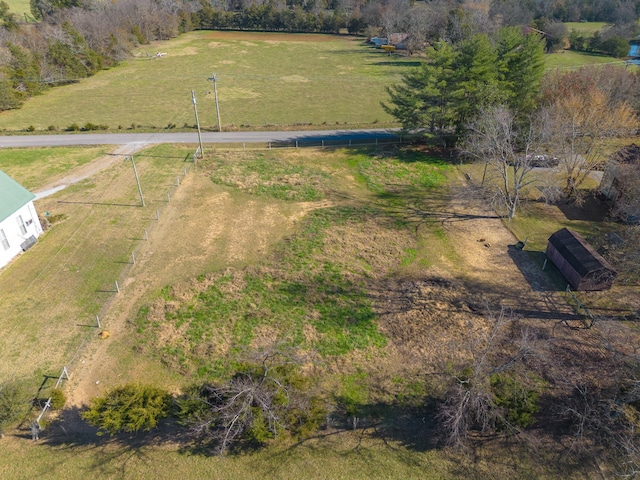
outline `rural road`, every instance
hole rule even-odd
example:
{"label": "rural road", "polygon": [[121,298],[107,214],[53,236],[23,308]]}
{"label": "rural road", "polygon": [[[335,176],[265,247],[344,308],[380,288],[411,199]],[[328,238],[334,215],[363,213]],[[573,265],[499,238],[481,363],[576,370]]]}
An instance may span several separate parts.
{"label": "rural road", "polygon": [[[145,145],[167,143],[185,143],[198,144],[198,136],[196,132],[184,133],[124,133],[102,134],[68,134],[5,136],[0,136],[0,148],[87,145]],[[371,129],[367,130],[328,130],[306,131],[236,132],[205,132],[201,134],[203,143],[207,144],[222,143],[260,143],[297,142],[320,145],[324,141],[336,144],[340,143],[345,144],[352,140],[359,143],[373,142],[377,139],[390,139],[396,136],[393,130],[383,129]]]}

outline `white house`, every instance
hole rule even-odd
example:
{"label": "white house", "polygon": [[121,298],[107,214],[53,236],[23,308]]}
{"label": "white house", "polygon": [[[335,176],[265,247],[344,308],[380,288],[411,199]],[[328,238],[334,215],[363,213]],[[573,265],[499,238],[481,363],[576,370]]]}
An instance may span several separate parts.
{"label": "white house", "polygon": [[42,232],[42,228],[33,204],[34,195],[10,177],[0,170],[0,268],[9,263],[15,256],[31,247]]}

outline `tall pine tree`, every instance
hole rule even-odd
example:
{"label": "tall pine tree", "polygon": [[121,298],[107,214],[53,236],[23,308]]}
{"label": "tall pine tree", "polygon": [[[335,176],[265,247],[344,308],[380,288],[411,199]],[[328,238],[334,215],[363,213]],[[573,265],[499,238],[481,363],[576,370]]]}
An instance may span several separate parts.
{"label": "tall pine tree", "polygon": [[518,28],[500,29],[494,39],[482,33],[475,35],[455,45],[440,42],[427,50],[427,60],[415,70],[404,75],[401,83],[386,88],[390,97],[390,104],[383,104],[384,109],[398,120],[406,130],[423,132],[427,136],[450,147],[454,146],[464,132],[465,126],[484,108],[494,105],[505,104],[523,119],[535,108],[544,71],[543,58],[544,42],[537,34],[526,35]]}

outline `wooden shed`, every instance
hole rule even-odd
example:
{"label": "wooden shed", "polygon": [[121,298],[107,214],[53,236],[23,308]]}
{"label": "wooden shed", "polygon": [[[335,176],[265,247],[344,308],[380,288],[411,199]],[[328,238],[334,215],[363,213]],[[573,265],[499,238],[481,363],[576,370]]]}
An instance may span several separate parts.
{"label": "wooden shed", "polygon": [[617,275],[617,273],[609,263],[599,254],[577,233],[564,227],[549,237],[546,251],[546,255],[554,264],[568,281],[572,288],[577,291],[593,291],[610,289]]}

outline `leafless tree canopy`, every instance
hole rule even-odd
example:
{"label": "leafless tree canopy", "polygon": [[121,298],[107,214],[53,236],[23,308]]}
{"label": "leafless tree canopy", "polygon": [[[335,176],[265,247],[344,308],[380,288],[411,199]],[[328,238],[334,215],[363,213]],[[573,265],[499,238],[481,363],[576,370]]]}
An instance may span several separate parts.
{"label": "leafless tree canopy", "polygon": [[[539,152],[542,144],[539,126],[532,121],[523,126],[516,123],[515,115],[507,108],[503,106],[492,106],[481,111],[478,117],[470,123],[463,148],[469,155],[485,163],[485,177],[483,181],[483,186],[490,190],[496,187],[497,193],[494,198],[498,211],[505,211],[508,218],[514,217],[521,202],[521,195],[524,188],[533,182],[531,172],[534,166],[534,154]],[[490,180],[497,177],[495,182]],[[487,173],[490,178],[486,179]]]}
{"label": "leafless tree canopy", "polygon": [[265,354],[260,364],[247,364],[226,382],[214,385],[206,384],[181,401],[183,411],[184,421],[196,435],[207,437],[213,442],[218,453],[223,454],[233,447],[243,442],[264,443],[268,440],[286,432],[294,435],[314,430],[326,416],[325,411],[314,396],[311,382],[299,373],[297,365],[290,363],[277,363],[283,360],[276,355]]}

